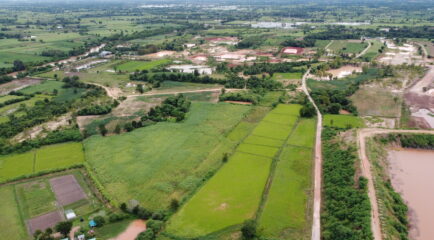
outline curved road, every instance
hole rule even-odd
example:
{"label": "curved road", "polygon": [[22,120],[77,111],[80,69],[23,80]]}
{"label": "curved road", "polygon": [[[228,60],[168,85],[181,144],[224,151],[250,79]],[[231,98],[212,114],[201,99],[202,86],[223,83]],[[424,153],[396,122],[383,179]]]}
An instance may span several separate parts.
{"label": "curved road", "polygon": [[368,41],[368,46],[361,52],[357,55],[356,54],[356,58],[359,58],[365,54],[370,48],[373,44],[371,41]]}
{"label": "curved road", "polygon": [[368,128],[364,129],[360,129],[358,132],[358,136],[359,156],[361,160],[361,168],[363,176],[368,180],[368,193],[370,201],[371,207],[371,226],[374,237],[374,240],[381,240],[382,238],[381,225],[378,208],[376,193],[374,185],[373,178],[371,170],[371,165],[366,153],[366,138],[371,137],[378,134],[399,133],[417,133],[434,134],[434,130],[405,130],[385,129]]}
{"label": "curved road", "polygon": [[320,240],[321,233],[320,220],[321,195],[322,183],[322,151],[321,147],[322,143],[321,144],[322,121],[322,116],[317,106],[314,101],[311,97],[308,90],[306,83],[306,79],[310,72],[310,68],[304,75],[302,79],[302,88],[309,100],[315,108],[317,115],[317,126],[316,133],[315,152],[314,175],[314,197],[313,216],[312,231],[311,240]]}

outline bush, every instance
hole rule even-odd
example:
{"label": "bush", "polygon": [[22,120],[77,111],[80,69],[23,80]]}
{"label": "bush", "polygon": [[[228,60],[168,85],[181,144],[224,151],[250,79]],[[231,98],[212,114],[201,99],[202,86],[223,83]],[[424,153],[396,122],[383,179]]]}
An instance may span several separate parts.
{"label": "bush", "polygon": [[95,222],[98,228],[99,227],[100,227],[104,225],[106,221],[105,222],[105,218],[101,216],[98,216],[93,219]]}
{"label": "bush", "polygon": [[255,239],[257,236],[257,226],[255,221],[253,220],[249,220],[245,221],[242,228],[241,229],[242,235],[244,240],[245,239]]}

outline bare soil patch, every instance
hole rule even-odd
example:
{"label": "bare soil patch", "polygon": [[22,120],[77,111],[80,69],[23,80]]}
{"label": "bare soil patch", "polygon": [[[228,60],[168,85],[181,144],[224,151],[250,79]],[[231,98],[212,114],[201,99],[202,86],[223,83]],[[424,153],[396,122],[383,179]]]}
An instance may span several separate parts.
{"label": "bare soil patch", "polygon": [[5,95],[12,91],[17,91],[24,88],[28,86],[35,85],[41,82],[42,80],[43,79],[35,78],[24,78],[22,79],[16,80],[6,83],[0,85],[0,95]]}
{"label": "bare soil patch", "polygon": [[60,211],[57,210],[31,219],[27,221],[28,227],[32,235],[37,230],[39,230],[44,231],[45,229],[54,227],[57,223],[64,220],[63,216]]}
{"label": "bare soil patch", "polygon": [[116,237],[109,240],[132,240],[136,238],[140,233],[146,230],[146,223],[142,220],[134,220],[134,221],[130,223],[126,230],[120,234]]}
{"label": "bare soil patch", "polygon": [[50,179],[50,184],[54,193],[55,193],[56,198],[60,205],[64,206],[78,201],[82,199],[86,198],[86,195],[74,176],[72,175],[64,175],[66,176],[62,176]]}

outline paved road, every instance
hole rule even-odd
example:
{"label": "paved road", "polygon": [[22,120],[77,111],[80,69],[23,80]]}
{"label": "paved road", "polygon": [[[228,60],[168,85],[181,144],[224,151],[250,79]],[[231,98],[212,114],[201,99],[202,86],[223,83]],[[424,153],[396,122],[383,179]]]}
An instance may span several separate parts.
{"label": "paved road", "polygon": [[317,113],[317,126],[316,133],[315,152],[314,175],[314,195],[313,218],[312,231],[311,240],[320,240],[321,235],[320,218],[321,203],[322,175],[322,146],[321,142],[322,122],[322,116],[318,108],[315,103],[311,97],[307,88],[306,81],[308,75],[310,72],[310,68],[304,75],[302,81],[302,88],[309,100],[315,108]]}
{"label": "paved road", "polygon": [[382,240],[381,222],[380,221],[377,200],[371,169],[371,165],[366,153],[366,138],[371,137],[378,134],[399,133],[421,133],[434,134],[434,130],[405,130],[385,129],[368,128],[364,129],[359,129],[358,134],[359,156],[361,160],[361,168],[363,176],[368,180],[368,194],[370,199],[371,209],[371,226],[374,237],[374,240]]}

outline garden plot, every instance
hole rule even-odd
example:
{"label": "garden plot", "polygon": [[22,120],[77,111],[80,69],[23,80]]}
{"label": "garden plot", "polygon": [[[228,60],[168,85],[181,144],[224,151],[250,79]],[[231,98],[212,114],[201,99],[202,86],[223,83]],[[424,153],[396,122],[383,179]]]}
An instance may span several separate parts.
{"label": "garden plot", "polygon": [[53,227],[59,222],[63,221],[64,217],[63,216],[59,210],[54,211],[31,219],[27,221],[28,227],[31,234],[35,234],[36,230],[40,230],[42,231],[48,228],[52,228]]}
{"label": "garden plot", "polygon": [[50,184],[58,202],[63,206],[73,203],[86,198],[86,195],[81,187],[73,175],[64,175],[66,176],[62,176],[50,179]]}

